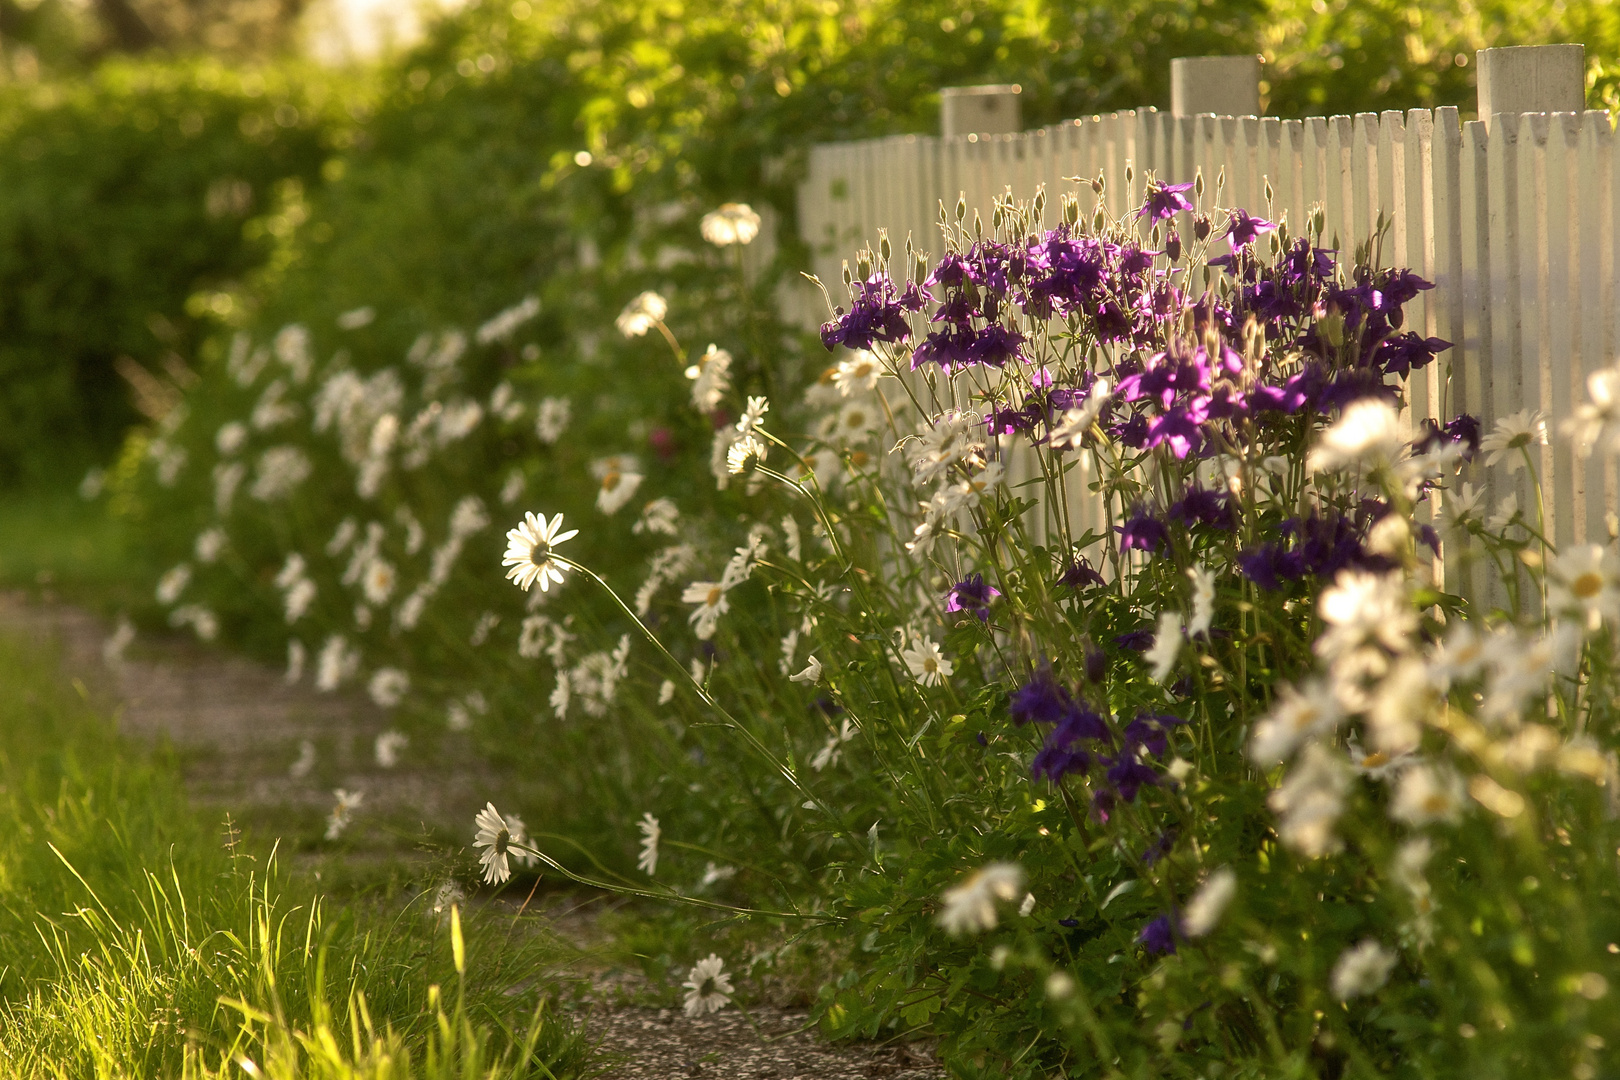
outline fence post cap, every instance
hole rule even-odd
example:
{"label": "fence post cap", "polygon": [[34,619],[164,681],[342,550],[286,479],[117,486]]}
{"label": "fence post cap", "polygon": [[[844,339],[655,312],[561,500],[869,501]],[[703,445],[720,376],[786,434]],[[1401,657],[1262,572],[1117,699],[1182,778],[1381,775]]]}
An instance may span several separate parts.
{"label": "fence post cap", "polygon": [[941,134],[946,138],[977,135],[1013,134],[1021,130],[1021,113],[1019,99],[1022,89],[1018,83],[974,86],[946,87],[941,89]]}
{"label": "fence post cap", "polygon": [[1511,46],[1477,50],[1477,105],[1479,118],[1488,124],[1493,114],[1581,112],[1585,104],[1584,44],[1552,44],[1531,46]]}
{"label": "fence post cap", "polygon": [[1261,59],[1257,54],[1219,56],[1179,57],[1171,59],[1171,114],[1176,117],[1209,114],[1242,116],[1259,114],[1260,108],[1259,91]]}

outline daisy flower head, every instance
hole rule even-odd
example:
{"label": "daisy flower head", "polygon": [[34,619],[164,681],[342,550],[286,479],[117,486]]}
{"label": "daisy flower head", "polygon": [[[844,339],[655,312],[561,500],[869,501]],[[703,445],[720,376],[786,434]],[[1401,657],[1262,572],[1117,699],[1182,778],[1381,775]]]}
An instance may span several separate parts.
{"label": "daisy flower head", "polygon": [[216,526],[208,529],[198,535],[194,547],[194,552],[199,562],[206,564],[211,564],[216,560],[227,544],[227,536],[223,529]]}
{"label": "daisy flower head", "polygon": [[489,884],[503,884],[511,875],[508,859],[514,837],[512,828],[490,801],[475,817],[476,833],[474,843],[475,848],[484,848],[479,856],[485,882]]}
{"label": "daisy flower head", "polygon": [[1423,764],[1406,769],[1401,775],[1389,809],[1390,817],[1416,827],[1438,822],[1453,822],[1460,816],[1465,804],[1465,790],[1461,777],[1448,767]]}
{"label": "daisy flower head", "polygon": [[1511,526],[1518,522],[1520,515],[1516,492],[1509,492],[1500,501],[1491,515],[1486,521],[1487,528],[1493,532],[1500,533],[1504,532]]}
{"label": "daisy flower head", "polygon": [[368,564],[362,576],[363,592],[369,603],[378,606],[385,604],[393,592],[397,579],[397,574],[394,567],[384,560],[374,558]]}
{"label": "daisy flower head", "polygon": [[728,473],[732,475],[743,475],[751,473],[759,465],[763,463],[767,455],[767,446],[750,431],[736,439],[727,450],[726,465]]}
{"label": "daisy flower head", "polygon": [[1564,422],[1561,429],[1564,434],[1574,439],[1582,456],[1586,456],[1601,445],[1605,452],[1613,452],[1620,441],[1620,367],[1611,367],[1589,374],[1587,382],[1589,401],[1578,406],[1574,416]]}
{"label": "daisy flower head", "polygon": [[409,742],[409,737],[403,733],[396,730],[390,730],[379,734],[374,741],[374,757],[378,766],[384,768],[393,768],[398,764],[400,753]]}
{"label": "daisy flower head", "polygon": [[726,203],[704,216],[700,223],[700,233],[705,241],[716,246],[747,245],[758,236],[761,225],[761,217],[746,203]]}
{"label": "daisy flower head", "polygon": [[1320,442],[1309,452],[1308,467],[1314,472],[1336,471],[1360,465],[1371,467],[1394,464],[1404,444],[1397,409],[1381,399],[1365,398],[1346,406],[1338,420],[1322,434]]}
{"label": "daisy flower head", "polygon": [[682,594],[682,602],[698,605],[689,617],[700,640],[708,640],[714,636],[719,616],[729,610],[725,584],[721,582],[702,581],[689,584]]}
{"label": "daisy flower head", "polygon": [[160,579],[155,592],[156,598],[160,604],[167,606],[175,603],[191,579],[192,571],[188,564],[181,563],[165,573]]}
{"label": "daisy flower head", "polygon": [[1189,638],[1208,633],[1212,621],[1215,597],[1215,577],[1213,572],[1204,566],[1195,566],[1187,570],[1187,575],[1193,584],[1193,613],[1187,628],[1187,634]]}
{"label": "daisy flower head", "polygon": [[1556,610],[1584,616],[1588,627],[1594,629],[1604,620],[1614,622],[1620,615],[1620,578],[1613,553],[1596,544],[1571,546],[1556,556],[1549,567],[1548,582],[1548,604]]}
{"label": "daisy flower head", "polygon": [[621,334],[627,338],[641,337],[656,325],[661,324],[668,312],[668,302],[657,292],[648,290],[641,293],[630,301],[616,318],[615,325]]}
{"label": "daisy flower head", "polygon": [[819,682],[822,676],[823,666],[815,656],[811,655],[805,668],[796,674],[790,676],[790,681],[812,684],[813,685]]}
{"label": "daisy flower head", "polygon": [[566,431],[570,420],[571,408],[569,398],[547,397],[541,401],[537,411],[536,434],[540,441],[548,445],[556,443]]}
{"label": "daisy flower head", "polygon": [[1449,528],[1459,531],[1466,531],[1469,522],[1479,520],[1485,492],[1483,488],[1477,488],[1472,483],[1464,482],[1454,489],[1446,490],[1441,508],[1441,515]]}
{"label": "daisy flower head", "polygon": [[858,392],[869,392],[875,389],[878,380],[884,373],[881,363],[870,350],[860,349],[853,352],[833,369],[832,379],[841,396],[849,397]]}
{"label": "daisy flower head", "polygon": [[364,797],[363,792],[351,792],[341,788],[334,790],[335,804],[329,814],[327,828],[325,835],[327,840],[336,840],[351,822],[353,813],[362,804]]}
{"label": "daisy flower head", "polygon": [[688,991],[684,1004],[685,1015],[694,1017],[717,1012],[729,1003],[735,991],[728,974],[724,972],[724,961],[714,953],[694,965],[683,985]]}
{"label": "daisy flower head", "polygon": [[999,924],[995,903],[998,899],[1010,903],[1018,898],[1024,882],[1024,872],[1015,864],[997,862],[988,864],[942,895],[942,906],[937,922],[951,935],[991,930]]}
{"label": "daisy flower head", "polygon": [[502,564],[509,567],[506,577],[514,581],[525,591],[538,581],[542,593],[547,591],[552,583],[561,584],[563,567],[553,556],[553,548],[579,534],[577,529],[561,532],[563,516],[560,512],[548,522],[531,512],[526,512],[525,521],[507,532],[508,547]]}
{"label": "daisy flower head", "polygon": [[770,406],[767,398],[763,396],[749,396],[744,413],[737,423],[738,433],[746,433],[754,431],[760,427],[764,416],[769,410]]}
{"label": "daisy flower head", "polygon": [[1344,717],[1342,705],[1329,686],[1320,680],[1313,680],[1302,687],[1284,686],[1274,707],[1256,726],[1249,744],[1249,757],[1259,765],[1269,766],[1287,759],[1303,740],[1332,731]]}
{"label": "daisy flower head", "polygon": [[402,670],[390,667],[377,670],[368,682],[368,693],[374,703],[383,708],[392,708],[398,705],[409,691],[410,685],[409,675]]}
{"label": "daisy flower head", "polygon": [[1545,445],[1547,441],[1546,424],[1540,412],[1524,409],[1499,420],[1491,432],[1480,441],[1480,450],[1487,454],[1485,461],[1487,467],[1493,466],[1504,456],[1508,457],[1507,466],[1509,473],[1515,472],[1524,465],[1524,456],[1515,452],[1533,445]]}
{"label": "daisy flower head", "polygon": [[879,424],[879,415],[876,409],[863,401],[853,401],[845,405],[838,415],[836,423],[836,435],[845,442],[856,443],[864,442],[872,436]]}
{"label": "daisy flower head", "polygon": [[701,412],[710,413],[719,405],[724,395],[730,388],[729,369],[733,359],[730,352],[711,343],[705,352],[696,362],[685,369],[685,377],[693,382],[692,393],[692,405]]}
{"label": "daisy flower head", "polygon": [[1145,659],[1151,664],[1154,681],[1162,684],[1173,668],[1180,651],[1182,640],[1182,627],[1177,612],[1161,612],[1152,646],[1145,655]]}
{"label": "daisy flower head", "polygon": [[1213,872],[1188,901],[1182,915],[1181,928],[1184,935],[1189,938],[1197,938],[1207,935],[1218,923],[1225,910],[1236,893],[1237,885],[1236,876],[1230,868],[1224,867]]}
{"label": "daisy flower head", "polygon": [[1050,433],[1051,443],[1056,448],[1080,449],[1085,438],[1091,433],[1110,397],[1110,389],[1107,379],[1097,379],[1081,406],[1066,410],[1061,419]]}
{"label": "daisy flower head", "polygon": [[597,461],[591,469],[600,483],[596,503],[597,509],[605,514],[613,514],[627,504],[645,478],[638,470],[638,464],[634,458],[624,455],[615,455]]}
{"label": "daisy flower head", "polygon": [[221,456],[232,456],[245,445],[248,435],[248,427],[240,421],[230,421],[220,427],[216,433],[215,442],[216,448]]}
{"label": "daisy flower head", "polygon": [[1375,993],[1386,984],[1398,958],[1396,954],[1374,939],[1367,939],[1343,953],[1333,967],[1330,980],[1334,996],[1342,1001]]}
{"label": "daisy flower head", "polygon": [[676,537],[679,533],[678,523],[680,515],[677,505],[668,497],[660,497],[645,504],[637,521],[632,527],[632,533],[636,535],[649,534],[658,534]]}
{"label": "daisy flower head", "polygon": [[1340,850],[1343,846],[1334,829],[1344,810],[1344,800],[1350,785],[1350,771],[1332,752],[1316,742],[1309,742],[1282,784],[1268,796],[1268,806],[1279,817],[1278,834],[1285,844],[1307,858],[1313,859]]}
{"label": "daisy flower head", "polygon": [[913,645],[903,650],[901,655],[911,673],[918,683],[927,687],[940,685],[953,671],[953,665],[943,654],[938,644],[924,635]]}
{"label": "daisy flower head", "polygon": [[642,835],[640,851],[637,862],[638,869],[650,876],[655,875],[658,860],[661,831],[659,820],[649,812],[644,814],[642,819],[638,824],[638,828]]}

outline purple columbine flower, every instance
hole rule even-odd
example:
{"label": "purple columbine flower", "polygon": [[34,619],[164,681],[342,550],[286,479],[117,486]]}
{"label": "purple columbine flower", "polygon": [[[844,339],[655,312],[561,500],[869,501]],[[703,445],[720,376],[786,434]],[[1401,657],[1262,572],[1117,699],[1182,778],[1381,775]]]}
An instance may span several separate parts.
{"label": "purple columbine flower", "polygon": [[839,314],[820,328],[823,345],[830,350],[841,344],[852,349],[868,349],[876,342],[900,342],[909,338],[911,331],[902,313],[906,307],[893,282],[887,275],[880,274],[856,285],[850,311]]}
{"label": "purple columbine flower", "polygon": [[1246,211],[1240,208],[1232,210],[1225,236],[1235,250],[1251,245],[1260,233],[1276,229],[1275,223],[1249,215]]}
{"label": "purple columbine flower", "polygon": [[1226,530],[1235,528],[1234,514],[1229,498],[1224,492],[1198,487],[1190,487],[1182,498],[1169,507],[1169,516],[1189,526],[1204,525]]}
{"label": "purple columbine flower", "polygon": [[1071,695],[1055,680],[1049,663],[1044,660],[1029,680],[1010,696],[1009,711],[1015,724],[1036,723],[1056,723],[1064,718],[1073,707]]}
{"label": "purple columbine flower", "polygon": [[1168,854],[1173,848],[1179,832],[1173,825],[1163,831],[1141,854],[1140,859],[1144,866],[1151,866]]}
{"label": "purple columbine flower", "polygon": [[1121,648],[1139,652],[1145,651],[1153,645],[1157,632],[1151,628],[1143,628],[1138,630],[1128,631],[1117,635],[1112,638],[1113,643]]}
{"label": "purple columbine flower", "polygon": [[1170,714],[1141,712],[1125,727],[1124,740],[1127,753],[1135,746],[1144,747],[1156,757],[1162,757],[1168,748],[1168,728],[1185,724],[1185,720]]}
{"label": "purple columbine flower", "polygon": [[1423,338],[1411,331],[1386,338],[1379,345],[1372,361],[1382,372],[1404,377],[1414,370],[1421,369],[1431,362],[1437,354],[1452,347],[1452,343],[1436,337]]}
{"label": "purple columbine flower", "polygon": [[1146,924],[1140,932],[1137,939],[1149,952],[1157,955],[1172,954],[1177,950],[1172,916],[1164,913]]}
{"label": "purple columbine flower", "polygon": [[1079,589],[1107,584],[1101,573],[1094,569],[1083,554],[1074,559],[1058,578],[1055,584],[1074,589]]}
{"label": "purple columbine flower", "polygon": [[953,586],[947,594],[946,612],[969,611],[983,621],[988,621],[990,603],[996,597],[1003,595],[999,591],[985,582],[982,574],[975,572]]}
{"label": "purple columbine flower", "polygon": [[1194,183],[1187,183],[1171,185],[1156,183],[1150,186],[1143,204],[1135,215],[1137,219],[1147,216],[1156,221],[1168,220],[1180,212],[1192,212],[1194,208],[1192,203],[1186,198],[1184,193],[1192,189]]}
{"label": "purple columbine flower", "polygon": [[1155,786],[1158,782],[1158,774],[1138,758],[1134,750],[1128,748],[1115,757],[1109,764],[1107,778],[1122,799],[1127,802],[1133,802],[1142,786]]}
{"label": "purple columbine flower", "polygon": [[1163,546],[1168,537],[1168,532],[1164,524],[1147,511],[1144,507],[1138,506],[1126,523],[1115,528],[1121,535],[1121,551],[1142,550],[1152,553],[1156,552]]}

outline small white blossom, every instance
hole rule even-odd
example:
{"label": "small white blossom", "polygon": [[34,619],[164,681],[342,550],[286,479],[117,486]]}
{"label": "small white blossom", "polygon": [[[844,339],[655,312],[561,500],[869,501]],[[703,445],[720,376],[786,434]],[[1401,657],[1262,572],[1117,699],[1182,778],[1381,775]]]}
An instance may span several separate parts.
{"label": "small white blossom", "polygon": [[705,241],[716,246],[746,245],[756,238],[760,230],[761,218],[747,203],[726,203],[704,216],[700,224],[700,233]]}
{"label": "small white blossom", "polygon": [[351,822],[353,813],[362,804],[364,797],[363,792],[350,792],[340,788],[333,791],[336,802],[328,817],[327,829],[325,835],[327,840],[336,840]]}
{"label": "small white blossom", "polygon": [[1285,844],[1308,858],[1317,858],[1341,849],[1342,842],[1333,830],[1344,809],[1344,799],[1349,787],[1350,775],[1346,766],[1330,751],[1315,742],[1307,743],[1295,765],[1283,782],[1268,798],[1268,807],[1279,816],[1278,833]]}
{"label": "small white blossom", "polygon": [[716,630],[719,616],[729,610],[729,604],[726,598],[726,587],[720,582],[694,582],[687,586],[682,595],[682,602],[697,605],[688,620],[694,625],[698,638],[703,641],[712,638]]}
{"label": "small white blossom", "polygon": [[288,657],[285,675],[285,682],[289,684],[296,684],[301,680],[307,659],[307,651],[302,642],[295,639],[289,641],[287,651]]}
{"label": "small white blossom", "polygon": [[644,814],[642,819],[638,824],[638,828],[642,835],[640,851],[637,862],[638,869],[650,876],[655,876],[658,859],[661,831],[658,819],[649,812]]}
{"label": "small white blossom", "polygon": [[314,742],[309,739],[302,739],[299,745],[299,755],[288,769],[289,777],[296,780],[305,779],[312,771],[317,761],[317,754]]}
{"label": "small white blossom", "polygon": [[1393,819],[1415,826],[1421,826],[1437,822],[1453,822],[1460,816],[1465,805],[1466,795],[1461,777],[1449,767],[1423,764],[1403,770],[1390,804],[1389,813]]}
{"label": "small white blossom", "polygon": [[656,325],[662,323],[668,311],[667,301],[655,291],[644,291],[627,304],[615,320],[616,329],[627,338],[643,336]]}
{"label": "small white blossom", "polygon": [[937,644],[927,637],[921,637],[915,644],[903,650],[901,655],[911,673],[920,685],[932,687],[939,685],[953,673],[953,665],[943,654]]}
{"label": "small white blossom", "polygon": [[1236,892],[1237,886],[1236,876],[1230,868],[1224,867],[1213,872],[1187,902],[1181,918],[1181,930],[1187,938],[1196,938],[1204,936],[1214,929]]}
{"label": "small white blossom", "polygon": [[377,670],[368,682],[368,693],[374,703],[383,708],[392,708],[398,705],[409,691],[410,685],[410,676],[400,669],[388,667]]}
{"label": "small white blossom", "polygon": [[1314,472],[1333,471],[1355,466],[1375,467],[1393,465],[1405,444],[1397,410],[1385,400],[1365,397],[1345,407],[1338,421],[1322,433],[1321,440],[1308,457],[1308,468]]}
{"label": "small white blossom", "polygon": [[167,571],[159,580],[155,593],[156,598],[159,603],[166,606],[174,604],[191,580],[192,572],[188,564],[182,563]]}
{"label": "small white blossom", "polygon": [[1187,626],[1187,636],[1191,638],[1208,632],[1212,621],[1215,597],[1215,574],[1206,567],[1197,566],[1187,569],[1187,575],[1193,584],[1193,613]]}
{"label": "small white blossom", "polygon": [[1162,684],[1173,669],[1182,645],[1182,630],[1179,616],[1174,612],[1167,611],[1160,614],[1152,647],[1144,655],[1151,667],[1153,680]]}
{"label": "small white blossom", "polygon": [[245,445],[248,437],[248,427],[240,421],[229,421],[220,427],[215,436],[215,445],[219,455],[227,457],[233,455]]}
{"label": "small white blossom", "polygon": [[808,659],[807,667],[790,677],[790,681],[814,684],[818,683],[821,679],[823,668],[819,660],[812,655]]}
{"label": "small white blossom", "polygon": [[645,504],[637,521],[631,528],[634,535],[657,534],[672,536],[679,536],[679,510],[675,503],[667,497],[660,497]]}
{"label": "small white blossom", "polygon": [[502,563],[510,568],[505,576],[526,591],[538,581],[542,592],[548,590],[551,583],[562,584],[562,567],[551,554],[554,547],[576,536],[578,529],[560,532],[564,515],[558,513],[548,522],[531,512],[526,513],[524,522],[507,532],[508,547]]}
{"label": "small white blossom", "polygon": [[1535,445],[1545,445],[1547,441],[1546,424],[1540,412],[1523,409],[1499,420],[1491,432],[1481,440],[1480,450],[1486,454],[1485,465],[1490,468],[1506,455],[1509,474],[1515,472],[1524,465],[1524,455],[1516,451]]}
{"label": "small white blossom", "polygon": [[374,754],[376,762],[381,768],[390,769],[397,765],[400,753],[409,742],[409,737],[398,731],[390,730],[379,734],[374,741]]}
{"label": "small white blossom", "polygon": [[513,839],[512,830],[491,802],[475,816],[476,832],[474,842],[475,848],[484,848],[478,857],[483,867],[483,877],[487,884],[502,884],[511,877],[508,855]]}
{"label": "small white blossom", "polygon": [[542,400],[537,411],[536,428],[536,436],[543,443],[548,445],[556,443],[566,431],[569,424],[571,412],[569,398],[547,397]]}
{"label": "small white blossom", "polygon": [[1249,755],[1258,765],[1269,766],[1287,759],[1302,741],[1332,731],[1344,717],[1343,708],[1331,689],[1319,680],[1313,680],[1302,687],[1283,685],[1278,699],[1269,713],[1256,724],[1249,745]]}
{"label": "small white blossom", "polygon": [[1366,939],[1343,953],[1333,967],[1330,978],[1332,991],[1338,1000],[1346,1001],[1353,997],[1370,995],[1376,992],[1386,984],[1398,959],[1397,955],[1374,939]]}

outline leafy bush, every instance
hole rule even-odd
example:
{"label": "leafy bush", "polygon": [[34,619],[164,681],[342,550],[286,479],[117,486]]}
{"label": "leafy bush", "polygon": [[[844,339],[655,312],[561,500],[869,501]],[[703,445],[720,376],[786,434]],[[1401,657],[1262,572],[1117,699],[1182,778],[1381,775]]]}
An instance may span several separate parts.
{"label": "leafy bush", "polygon": [[[0,417],[0,480],[59,478],[109,456],[138,415],[131,406],[131,386],[114,370],[121,357],[139,361],[153,383],[190,384],[189,361],[209,324],[197,321],[209,297],[187,304],[194,295],[227,288],[259,263],[263,245],[244,238],[243,221],[267,215],[280,185],[315,185],[325,158],[342,145],[354,121],[344,110],[345,81],[300,65],[239,72],[209,61],[106,64],[84,80],[5,86],[0,92],[0,374],[8,387]],[[147,391],[164,405],[162,385]]]}

